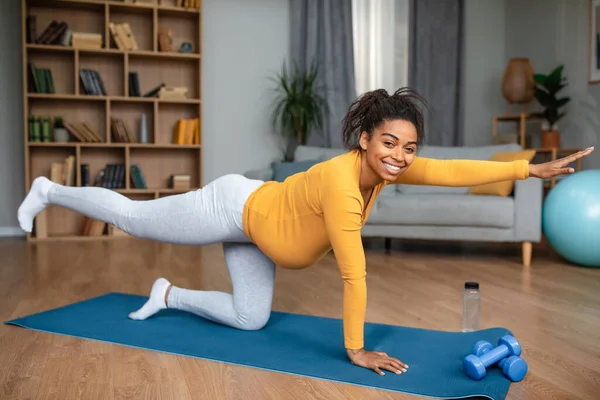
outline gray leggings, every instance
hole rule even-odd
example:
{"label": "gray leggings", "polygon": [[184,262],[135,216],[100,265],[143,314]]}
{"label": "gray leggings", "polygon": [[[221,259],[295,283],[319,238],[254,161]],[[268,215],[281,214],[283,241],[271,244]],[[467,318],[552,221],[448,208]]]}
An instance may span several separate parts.
{"label": "gray leggings", "polygon": [[233,294],[214,291],[189,290],[172,286],[168,298],[168,307],[187,311],[222,324],[241,329],[253,330],[263,328],[270,316],[275,275],[275,265],[257,246],[250,242],[243,229],[242,220],[243,207],[250,193],[264,182],[248,179],[240,175],[232,174],[218,178],[199,190],[146,201],[134,201],[114,191],[99,187],[72,187],[54,184],[48,194],[49,203],[70,209],[95,219],[111,224],[136,237],[174,244],[191,245],[204,245],[222,242],[226,261],[232,282]]}

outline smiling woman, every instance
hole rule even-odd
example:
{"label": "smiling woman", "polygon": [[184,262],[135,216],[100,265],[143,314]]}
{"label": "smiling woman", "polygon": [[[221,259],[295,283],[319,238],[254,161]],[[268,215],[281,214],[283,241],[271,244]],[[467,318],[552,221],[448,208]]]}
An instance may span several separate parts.
{"label": "smiling woman", "polygon": [[343,316],[344,344],[349,360],[354,364],[384,374],[383,369],[402,374],[409,368],[404,362],[383,352],[367,351],[364,347],[364,327],[366,308],[366,261],[360,233],[379,193],[388,184],[397,183],[444,186],[472,186],[499,181],[525,179],[530,176],[546,178],[573,172],[566,165],[590,153],[591,149],[545,164],[531,165],[525,160],[505,162],[424,159],[415,156],[424,136],[423,118],[417,102],[421,98],[408,89],[401,89],[390,95],[383,90],[366,93],[354,102],[344,120],[343,138],[350,151],[289,177],[283,182],[251,180],[235,173],[221,177],[198,190],[148,201],[134,201],[112,190],[100,187],[76,187],[59,185],[43,177],[36,178],[27,196],[17,211],[21,228],[29,232],[36,215],[49,205],[58,205],[112,225],[135,237],[176,244],[201,245],[222,242],[226,262],[232,281],[233,293],[178,288],[162,277],[155,281],[148,300],[140,309],[131,313],[130,318],[143,321],[165,307],[183,310],[225,325],[242,330],[262,329],[269,319],[275,280],[275,265],[285,268],[296,269],[309,267],[333,249],[343,283]]}
{"label": "smiling woman", "polygon": [[423,115],[417,104],[427,105],[425,100],[416,93],[408,88],[401,88],[390,96],[386,90],[382,89],[371,91],[358,98],[350,107],[348,113],[343,122],[343,137],[346,147],[352,151],[361,150],[366,154],[363,161],[365,165],[367,174],[362,174],[365,181],[361,181],[362,186],[372,187],[384,180],[393,181],[412,164],[415,155],[424,138],[424,130]]}

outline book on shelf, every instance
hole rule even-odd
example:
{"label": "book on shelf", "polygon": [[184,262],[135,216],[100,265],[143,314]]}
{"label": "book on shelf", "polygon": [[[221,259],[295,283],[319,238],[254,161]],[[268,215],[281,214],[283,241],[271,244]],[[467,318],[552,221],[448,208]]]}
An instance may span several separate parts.
{"label": "book on shelf", "polygon": [[201,4],[201,0],[177,0],[176,6],[179,7],[187,8],[200,9]]}
{"label": "book on shelf", "polygon": [[143,97],[147,98],[152,97],[159,97],[161,90],[165,88],[166,84],[163,82],[158,85],[142,95],[141,92],[139,82],[139,77],[137,72],[128,72],[128,92],[129,96],[134,97]]}
{"label": "book on shelf", "polygon": [[36,17],[30,15],[27,24],[28,31],[27,36],[33,42],[28,42],[31,43],[50,45],[60,45],[67,46],[69,45],[72,33],[71,30],[66,22],[58,20],[52,20],[42,32],[39,36],[36,37],[37,27],[37,21]]}
{"label": "book on shelf", "polygon": [[130,24],[126,22],[122,23],[109,22],[109,29],[112,38],[114,42],[118,49],[123,50],[138,50],[139,47],[132,30]]}
{"label": "book on shelf", "polygon": [[103,142],[101,136],[95,131],[90,123],[84,122],[65,122],[64,126],[70,134],[80,142],[95,143],[99,143]]}
{"label": "book on shelf", "polygon": [[80,81],[85,94],[92,95],[107,95],[102,79],[98,71],[87,68],[80,68],[79,73]]}
{"label": "book on shelf", "polygon": [[164,52],[173,52],[173,37],[172,30],[167,27],[159,27],[158,32],[158,39],[159,51]]}
{"label": "book on shelf", "polygon": [[62,162],[52,162],[50,166],[50,180],[56,183],[66,186],[75,186],[76,182],[75,161],[75,156],[70,155]]}
{"label": "book on shelf", "polygon": [[123,119],[111,117],[111,137],[113,142],[129,143],[132,141],[128,130]]}
{"label": "book on shelf", "polygon": [[46,115],[28,115],[28,138],[30,142],[52,142],[52,137],[51,118]]}
{"label": "book on shelf", "polygon": [[136,72],[129,72],[128,74],[128,78],[129,96],[134,97],[139,97],[141,96],[138,73]]}
{"label": "book on shelf", "polygon": [[97,33],[79,32],[72,32],[71,37],[71,45],[73,48],[94,49],[98,49],[102,48],[103,42],[102,34]]}
{"label": "book on shelf", "polygon": [[40,68],[36,67],[34,63],[30,62],[26,65],[28,65],[28,91],[31,93],[49,93],[47,94],[55,93],[55,90],[53,78],[51,70],[48,68]]}
{"label": "book on shelf", "polygon": [[99,171],[93,183],[93,186],[100,186],[109,189],[123,189],[125,186],[125,163],[107,163],[104,168]]}
{"label": "book on shelf", "polygon": [[190,189],[190,186],[191,178],[189,174],[173,174],[172,176],[171,174],[169,181],[169,185],[171,189],[182,190],[186,190]]}
{"label": "book on shelf", "polygon": [[147,189],[147,185],[144,177],[142,173],[141,168],[138,164],[134,164],[130,166],[130,172],[131,182],[133,186],[133,188],[138,189]]}
{"label": "book on shelf", "polygon": [[28,15],[26,18],[26,43],[31,44],[32,44],[36,43],[37,39],[37,19],[36,15]]}
{"label": "book on shelf", "polygon": [[106,229],[107,225],[105,222],[94,219],[87,216],[84,216],[83,228],[83,232],[82,232],[84,236],[102,236]]}
{"label": "book on shelf", "polygon": [[200,144],[199,129],[199,118],[195,118],[191,119],[181,119],[177,122],[174,134],[173,142],[174,144],[187,145]]}
{"label": "book on shelf", "polygon": [[89,186],[90,184],[90,169],[89,164],[81,164],[80,169],[81,182],[81,186]]}

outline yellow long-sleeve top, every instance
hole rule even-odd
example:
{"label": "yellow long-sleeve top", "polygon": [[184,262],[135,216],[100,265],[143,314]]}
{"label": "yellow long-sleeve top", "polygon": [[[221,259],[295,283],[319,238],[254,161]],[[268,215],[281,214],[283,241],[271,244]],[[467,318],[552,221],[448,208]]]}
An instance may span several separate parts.
{"label": "yellow long-sleeve top", "polygon": [[385,181],[375,187],[366,206],[359,188],[361,157],[359,151],[351,151],[342,155],[315,165],[308,170],[289,177],[283,182],[267,182],[259,187],[247,200],[244,210],[244,230],[253,242],[281,268],[303,268],[312,265],[333,249],[343,282],[343,322],[345,347],[349,349],[359,349],[364,347],[364,324],[366,308],[366,264],[360,231],[367,219],[377,196],[386,184],[414,184],[444,186],[471,186],[498,181],[526,179],[529,174],[528,161],[499,162],[471,160],[440,160],[415,157],[412,165],[394,182]]}

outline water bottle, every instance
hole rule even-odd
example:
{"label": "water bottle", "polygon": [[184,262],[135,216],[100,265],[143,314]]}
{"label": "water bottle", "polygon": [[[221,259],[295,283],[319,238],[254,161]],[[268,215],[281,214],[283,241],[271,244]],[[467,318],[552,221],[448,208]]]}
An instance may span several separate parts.
{"label": "water bottle", "polygon": [[464,286],[463,301],[462,328],[462,332],[472,332],[480,329],[480,322],[481,318],[480,314],[481,308],[479,285],[477,282],[466,282]]}

